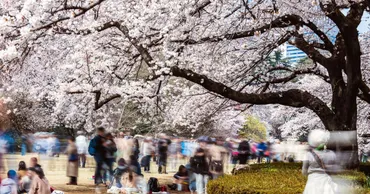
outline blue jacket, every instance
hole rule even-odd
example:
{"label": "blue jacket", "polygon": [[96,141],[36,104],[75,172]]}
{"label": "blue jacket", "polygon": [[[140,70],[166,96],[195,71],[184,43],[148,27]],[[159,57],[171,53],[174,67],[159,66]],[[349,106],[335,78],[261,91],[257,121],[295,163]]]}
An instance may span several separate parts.
{"label": "blue jacket", "polygon": [[96,161],[97,162],[101,162],[105,161],[106,157],[106,149],[103,145],[104,139],[105,138],[98,135],[91,140],[90,144],[92,144],[89,146],[93,146],[95,149],[96,154],[95,152],[94,158]]}
{"label": "blue jacket", "polygon": [[259,151],[263,150],[261,151],[266,151],[267,150],[267,146],[263,141],[261,144],[260,142],[257,146],[257,148]]}

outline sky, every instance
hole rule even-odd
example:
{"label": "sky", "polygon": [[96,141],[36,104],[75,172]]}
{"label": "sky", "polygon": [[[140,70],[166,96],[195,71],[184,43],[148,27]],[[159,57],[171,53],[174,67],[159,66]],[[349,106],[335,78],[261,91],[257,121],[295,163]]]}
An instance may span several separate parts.
{"label": "sky", "polygon": [[360,33],[364,33],[369,31],[370,29],[369,30],[370,24],[370,16],[368,12],[366,12],[363,17],[362,20],[362,21],[359,26],[358,29]]}
{"label": "sky", "polygon": [[[361,33],[364,33],[369,32],[370,28],[370,16],[368,12],[365,12],[363,17],[362,20],[362,21],[358,27],[358,31]],[[346,15],[348,13],[348,9],[341,11]]]}

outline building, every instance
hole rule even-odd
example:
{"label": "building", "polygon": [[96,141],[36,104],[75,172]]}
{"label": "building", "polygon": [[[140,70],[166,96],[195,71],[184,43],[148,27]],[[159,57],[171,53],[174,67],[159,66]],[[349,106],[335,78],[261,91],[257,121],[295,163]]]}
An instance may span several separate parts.
{"label": "building", "polygon": [[296,47],[287,43],[284,44],[285,50],[284,48],[285,54],[284,52],[284,57],[289,60],[289,63],[294,64],[298,63],[301,60],[307,57],[307,55],[302,51]]}

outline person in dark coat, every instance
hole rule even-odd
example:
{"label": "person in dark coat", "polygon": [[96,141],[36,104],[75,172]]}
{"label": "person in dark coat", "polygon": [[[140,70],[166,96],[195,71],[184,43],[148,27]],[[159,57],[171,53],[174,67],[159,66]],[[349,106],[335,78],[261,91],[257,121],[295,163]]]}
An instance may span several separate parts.
{"label": "person in dark coat", "polygon": [[95,184],[97,185],[102,183],[102,175],[101,171],[103,170],[102,166],[106,160],[106,147],[104,146],[105,138],[105,130],[103,127],[99,127],[97,130],[97,134],[90,142],[89,147],[89,151],[90,155],[93,155],[96,162],[95,175]]}
{"label": "person in dark coat", "polygon": [[134,173],[140,176],[144,176],[142,174],[140,165],[135,155],[131,155],[130,158],[130,167],[133,172],[136,172]]}
{"label": "person in dark coat", "polygon": [[250,155],[250,146],[248,141],[244,140],[239,144],[238,150],[239,154],[239,156],[238,154],[239,164],[243,165],[248,163],[248,159]]}
{"label": "person in dark coat", "polygon": [[210,173],[209,169],[209,165],[206,159],[206,155],[204,149],[200,148],[198,148],[194,156],[190,160],[190,164],[191,168],[195,175],[196,181],[196,190],[198,194],[202,194],[205,193],[206,189],[206,186],[208,182]]}
{"label": "person in dark coat", "polygon": [[158,167],[159,165],[158,170],[159,174],[163,174],[161,173],[167,174],[166,168],[167,164],[168,150],[168,145],[171,144],[171,140],[170,140],[166,137],[167,136],[163,134],[162,133],[161,138],[158,143],[158,154],[159,156]]}
{"label": "person in dark coat", "polygon": [[[113,135],[111,133],[107,133],[105,136],[105,139],[104,146],[106,150],[106,153],[105,162],[108,167],[109,176],[112,176],[113,174],[113,165],[116,160],[115,158],[115,154],[117,150],[117,147],[113,139]],[[104,174],[104,182],[106,182],[108,178],[107,175],[106,171]]]}

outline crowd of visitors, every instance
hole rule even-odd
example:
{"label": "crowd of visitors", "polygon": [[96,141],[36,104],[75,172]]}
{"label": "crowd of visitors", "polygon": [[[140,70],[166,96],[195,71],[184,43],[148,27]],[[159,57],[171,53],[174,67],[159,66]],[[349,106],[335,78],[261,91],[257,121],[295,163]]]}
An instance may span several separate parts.
{"label": "crowd of visitors", "polygon": [[[69,179],[68,185],[78,185],[79,168],[86,168],[87,158],[92,156],[95,161],[95,172],[93,176],[97,194],[104,185],[114,194],[117,190],[123,193],[138,192],[145,193],[163,190],[158,185],[158,180],[154,177],[145,180],[152,170],[153,164],[157,165],[156,171],[161,174],[175,173],[173,177],[173,184],[167,185],[169,189],[195,192],[199,194],[205,193],[207,182],[212,179],[216,179],[226,172],[230,172],[229,166],[234,169],[237,165],[245,165],[252,163],[301,160],[302,157],[300,151],[307,149],[306,145],[301,144],[293,146],[294,142],[266,141],[256,142],[252,140],[232,138],[222,139],[221,137],[213,138],[203,136],[195,140],[176,137],[170,137],[164,134],[160,134],[156,137],[131,136],[122,132],[116,134],[108,133],[101,127],[96,130],[96,135],[92,137],[85,136],[83,132],[79,131],[76,138],[69,137],[65,148],[61,149],[61,144],[54,134],[42,133],[27,136],[26,141],[23,135],[21,148],[23,156],[30,146],[28,142],[32,141],[31,149],[41,155],[46,155],[50,157],[57,157],[62,153],[67,155],[66,175]],[[20,161],[18,172],[8,170],[7,178],[2,181],[0,189],[12,193],[49,193],[53,191],[46,178],[43,169],[34,156],[30,161],[27,169],[25,161]]]}

